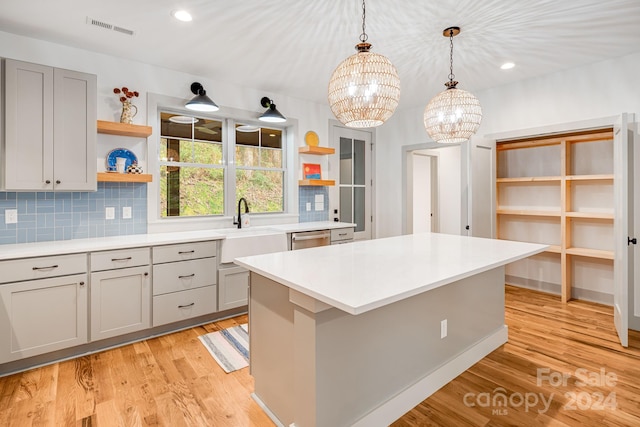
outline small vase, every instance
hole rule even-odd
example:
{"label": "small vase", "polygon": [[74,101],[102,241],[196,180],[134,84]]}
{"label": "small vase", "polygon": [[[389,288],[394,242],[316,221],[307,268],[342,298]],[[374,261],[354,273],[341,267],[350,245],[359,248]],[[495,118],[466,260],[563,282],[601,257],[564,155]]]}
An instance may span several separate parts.
{"label": "small vase", "polygon": [[120,123],[132,124],[133,118],[137,113],[137,107],[127,100],[127,101],[122,102],[122,111],[120,119]]}

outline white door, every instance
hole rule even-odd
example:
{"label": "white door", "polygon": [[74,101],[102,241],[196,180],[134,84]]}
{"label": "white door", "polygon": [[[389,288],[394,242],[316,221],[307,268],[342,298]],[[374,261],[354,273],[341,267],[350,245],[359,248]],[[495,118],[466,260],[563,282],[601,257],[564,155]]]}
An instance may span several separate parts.
{"label": "white door", "polygon": [[468,193],[469,198],[468,203],[469,211],[468,215],[470,228],[468,235],[476,237],[494,238],[495,200],[495,141],[487,140],[477,137],[473,137],[469,143],[469,173],[468,184],[469,188]]}
{"label": "white door", "polygon": [[365,239],[371,239],[372,235],[372,165],[372,152],[373,148],[371,132],[344,128],[334,125],[334,137],[337,141],[337,151],[339,155],[339,176],[338,180],[339,200],[338,216],[341,222],[356,223],[354,238],[358,240]]}
{"label": "white door", "polygon": [[614,205],[615,209],[614,220],[614,248],[615,252],[614,265],[614,322],[622,346],[628,347],[629,302],[628,301],[630,281],[632,277],[629,273],[633,266],[629,264],[629,259],[633,259],[633,247],[628,240],[632,235],[633,229],[633,186],[629,185],[630,173],[630,165],[633,161],[633,150],[628,146],[633,143],[633,133],[629,123],[627,114],[625,112],[614,125]]}

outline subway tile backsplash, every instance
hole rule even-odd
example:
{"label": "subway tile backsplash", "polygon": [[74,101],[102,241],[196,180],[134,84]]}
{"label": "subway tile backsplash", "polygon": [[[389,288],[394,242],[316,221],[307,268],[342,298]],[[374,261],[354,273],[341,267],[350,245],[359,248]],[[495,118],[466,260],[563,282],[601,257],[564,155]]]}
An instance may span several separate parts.
{"label": "subway tile backsplash", "polygon": [[[299,222],[325,221],[329,220],[329,200],[328,187],[300,186],[299,189]],[[323,204],[321,210],[316,210],[316,195],[323,195]],[[307,211],[307,203],[310,203],[310,211]]]}
{"label": "subway tile backsplash", "polygon": [[[145,183],[123,183],[99,182],[97,192],[0,192],[0,244],[11,244],[63,240],[121,235],[142,234],[147,233],[147,189]],[[5,224],[4,211],[8,209],[18,209],[18,222],[14,224]],[[127,206],[132,207],[132,219],[122,219],[122,208]],[[114,207],[115,219],[105,220],[105,207]]]}

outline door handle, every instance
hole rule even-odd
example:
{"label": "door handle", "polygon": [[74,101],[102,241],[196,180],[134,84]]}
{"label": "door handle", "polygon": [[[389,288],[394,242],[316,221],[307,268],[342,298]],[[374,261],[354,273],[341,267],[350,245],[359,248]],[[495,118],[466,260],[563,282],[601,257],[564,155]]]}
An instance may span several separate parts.
{"label": "door handle", "polygon": [[637,244],[637,240],[634,236],[634,238],[628,237],[628,245],[632,244],[635,245]]}

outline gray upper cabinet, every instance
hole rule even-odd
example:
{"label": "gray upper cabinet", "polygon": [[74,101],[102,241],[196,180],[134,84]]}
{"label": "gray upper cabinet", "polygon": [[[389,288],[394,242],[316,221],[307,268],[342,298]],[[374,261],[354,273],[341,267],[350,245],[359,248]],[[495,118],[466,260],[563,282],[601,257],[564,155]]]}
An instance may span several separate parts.
{"label": "gray upper cabinet", "polygon": [[5,126],[2,189],[13,191],[95,191],[97,187],[96,142],[97,98],[97,80],[95,75],[6,59],[4,73]]}

